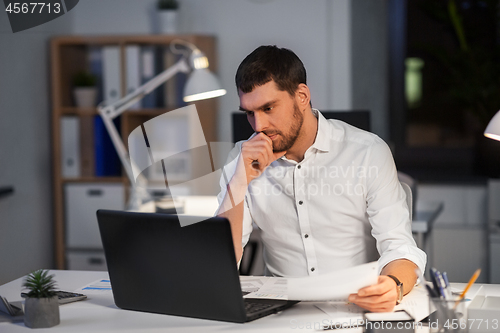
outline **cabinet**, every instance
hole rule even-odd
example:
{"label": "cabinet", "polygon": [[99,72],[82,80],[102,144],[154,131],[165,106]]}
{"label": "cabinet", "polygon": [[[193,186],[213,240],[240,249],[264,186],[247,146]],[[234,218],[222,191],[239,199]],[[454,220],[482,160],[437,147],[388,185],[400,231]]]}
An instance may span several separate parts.
{"label": "cabinet", "polygon": [[419,184],[417,191],[419,200],[443,202],[444,206],[443,210],[435,222],[430,237],[430,243],[427,249],[428,259],[427,268],[434,267],[439,270],[447,272],[450,281],[466,283],[477,268],[482,268],[482,273],[476,282],[488,282],[488,239],[486,226],[487,216],[487,189],[484,185],[460,184],[452,185],[430,184]]}
{"label": "cabinet", "polygon": [[[215,38],[211,36],[199,35],[129,35],[118,36],[61,36],[52,39],[50,45],[51,63],[52,106],[52,146],[54,225],[54,251],[56,268],[61,269],[67,268],[69,258],[75,258],[74,262],[85,261],[85,255],[81,253],[73,253],[74,247],[80,251],[96,251],[96,244],[82,244],[78,238],[72,239],[71,230],[86,230],[80,219],[78,209],[91,209],[88,219],[95,218],[95,210],[99,208],[117,209],[117,200],[122,200],[121,207],[125,206],[130,189],[127,177],[123,171],[115,176],[97,176],[88,165],[96,162],[91,158],[95,155],[95,146],[88,143],[88,139],[93,137],[95,126],[95,119],[98,114],[96,108],[79,108],[74,106],[72,92],[72,82],[75,75],[83,70],[90,70],[91,62],[89,55],[92,49],[114,46],[119,52],[119,85],[120,95],[124,96],[127,91],[127,51],[130,46],[154,48],[156,50],[166,49],[173,40],[181,39],[196,45],[208,58],[211,71],[216,72],[217,66]],[[182,106],[171,102],[165,106],[128,110],[121,115],[119,125],[123,141],[126,145],[129,134],[136,128],[148,120]],[[85,194],[74,193],[71,199],[64,194],[79,189],[85,191],[85,184],[114,190],[118,193],[109,205],[104,201],[86,207],[84,203],[75,210],[74,197]],[[216,142],[217,99],[195,102],[206,142]],[[75,163],[79,163],[75,175],[66,172],[62,166],[62,155],[68,148],[63,146],[63,139],[76,142],[78,154],[70,159]],[[65,134],[61,129],[61,121],[69,118],[77,120],[78,126],[74,127],[79,133],[71,138],[71,132]],[[98,253],[91,258],[99,258]],[[92,234],[96,229],[88,231]],[[156,74],[165,68],[158,70]],[[91,222],[97,224],[97,220]],[[70,139],[66,139],[67,134]]]}

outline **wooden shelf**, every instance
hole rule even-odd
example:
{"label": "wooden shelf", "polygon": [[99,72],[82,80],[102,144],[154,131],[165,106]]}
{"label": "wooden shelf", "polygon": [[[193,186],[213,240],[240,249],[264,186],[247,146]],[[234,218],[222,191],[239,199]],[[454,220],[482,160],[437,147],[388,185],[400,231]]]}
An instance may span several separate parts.
{"label": "wooden shelf", "polygon": [[[133,116],[157,116],[162,114],[176,109],[181,107],[181,106],[173,108],[159,108],[139,109],[129,110],[125,111],[122,115]],[[65,115],[89,116],[97,115],[99,114],[96,108],[89,108],[67,107],[63,107],[60,114]]]}
{"label": "wooden shelf", "polygon": [[[52,109],[52,146],[54,222],[54,247],[55,265],[57,269],[65,269],[66,253],[65,206],[64,189],[65,185],[73,183],[120,183],[124,185],[126,194],[129,183],[125,175],[114,177],[101,177],[89,176],[74,178],[63,178],[62,173],[61,116],[75,116],[80,117],[80,141],[81,161],[86,167],[84,174],[92,175],[92,169],[88,167],[93,161],[94,146],[90,140],[92,140],[93,122],[90,118],[98,115],[97,108],[81,108],[73,107],[72,87],[71,83],[74,75],[80,71],[89,69],[88,54],[93,47],[98,47],[114,45],[120,47],[121,92],[123,97],[126,90],[126,70],[125,61],[127,45],[152,46],[159,50],[165,49],[174,39],[181,39],[194,44],[207,56],[212,71],[216,72],[217,68],[215,37],[204,35],[110,35],[106,36],[59,36],[52,39],[50,46],[51,59]],[[129,134],[136,128],[150,119],[178,108],[160,108],[133,110],[128,110],[121,115],[120,127],[122,139],[126,142]],[[199,112],[199,117],[207,142],[217,141],[216,129],[217,109],[217,99],[202,101],[195,103]],[[82,139],[84,133],[88,139]]]}
{"label": "wooden shelf", "polygon": [[62,181],[64,183],[89,183],[96,182],[105,183],[109,183],[124,182],[124,178],[122,177],[82,177],[80,178],[63,178]]}
{"label": "wooden shelf", "polygon": [[74,115],[85,116],[98,115],[97,109],[95,108],[87,108],[69,107],[63,107],[61,110],[61,114],[64,115]]}

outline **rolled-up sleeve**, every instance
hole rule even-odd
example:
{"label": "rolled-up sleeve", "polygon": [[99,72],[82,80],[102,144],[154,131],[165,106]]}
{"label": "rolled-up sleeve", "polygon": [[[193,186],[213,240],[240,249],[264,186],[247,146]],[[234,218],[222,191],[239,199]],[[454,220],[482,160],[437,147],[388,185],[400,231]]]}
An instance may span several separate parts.
{"label": "rolled-up sleeve", "polygon": [[[217,197],[219,205],[217,212],[219,212],[220,206],[227,192],[227,185],[233,176],[235,172],[237,163],[241,149],[241,143],[243,142],[238,142],[231,152],[229,154],[227,161],[224,166],[222,171],[222,175],[220,179],[220,191]],[[242,240],[242,247],[244,248],[248,241],[251,233],[253,229],[252,224],[253,221],[250,213],[248,199],[248,195],[245,195],[244,210],[243,217]]]}
{"label": "rolled-up sleeve", "polygon": [[399,259],[407,259],[416,264],[422,272],[424,272],[427,259],[425,252],[418,248],[412,235],[411,220],[408,206],[406,200],[406,195],[397,177],[397,172],[391,152],[385,143],[380,138],[371,146],[367,159],[368,167],[375,168],[376,172],[367,177],[367,213],[372,229],[371,233],[376,240],[378,251],[380,255],[379,262],[379,271],[390,262]]}

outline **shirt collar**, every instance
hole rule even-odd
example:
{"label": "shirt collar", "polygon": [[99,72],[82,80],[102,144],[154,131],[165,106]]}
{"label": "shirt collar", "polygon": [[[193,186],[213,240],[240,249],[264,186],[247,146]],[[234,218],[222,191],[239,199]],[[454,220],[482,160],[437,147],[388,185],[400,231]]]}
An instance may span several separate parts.
{"label": "shirt collar", "polygon": [[321,151],[328,152],[330,148],[329,140],[331,132],[331,128],[326,118],[317,109],[313,108],[312,111],[315,116],[318,120],[318,128],[315,141],[311,147]]}

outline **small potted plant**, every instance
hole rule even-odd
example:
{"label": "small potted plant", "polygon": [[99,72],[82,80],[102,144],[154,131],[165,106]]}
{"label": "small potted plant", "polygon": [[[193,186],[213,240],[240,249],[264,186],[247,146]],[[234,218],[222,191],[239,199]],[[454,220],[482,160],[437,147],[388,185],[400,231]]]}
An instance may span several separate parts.
{"label": "small potted plant", "polygon": [[79,71],[73,78],[74,94],[75,102],[76,106],[82,108],[91,108],[95,107],[96,103],[97,90],[96,85],[97,78],[87,71]]}
{"label": "small potted plant", "polygon": [[167,34],[173,34],[177,33],[177,18],[179,3],[177,0],[158,0],[157,6],[158,10],[159,23],[160,33]]}
{"label": "small potted plant", "polygon": [[60,324],[59,303],[55,288],[56,283],[53,275],[48,275],[48,271],[40,269],[28,275],[23,283],[23,287],[28,290],[27,296],[24,309],[24,322],[27,327],[32,328],[48,328]]}

